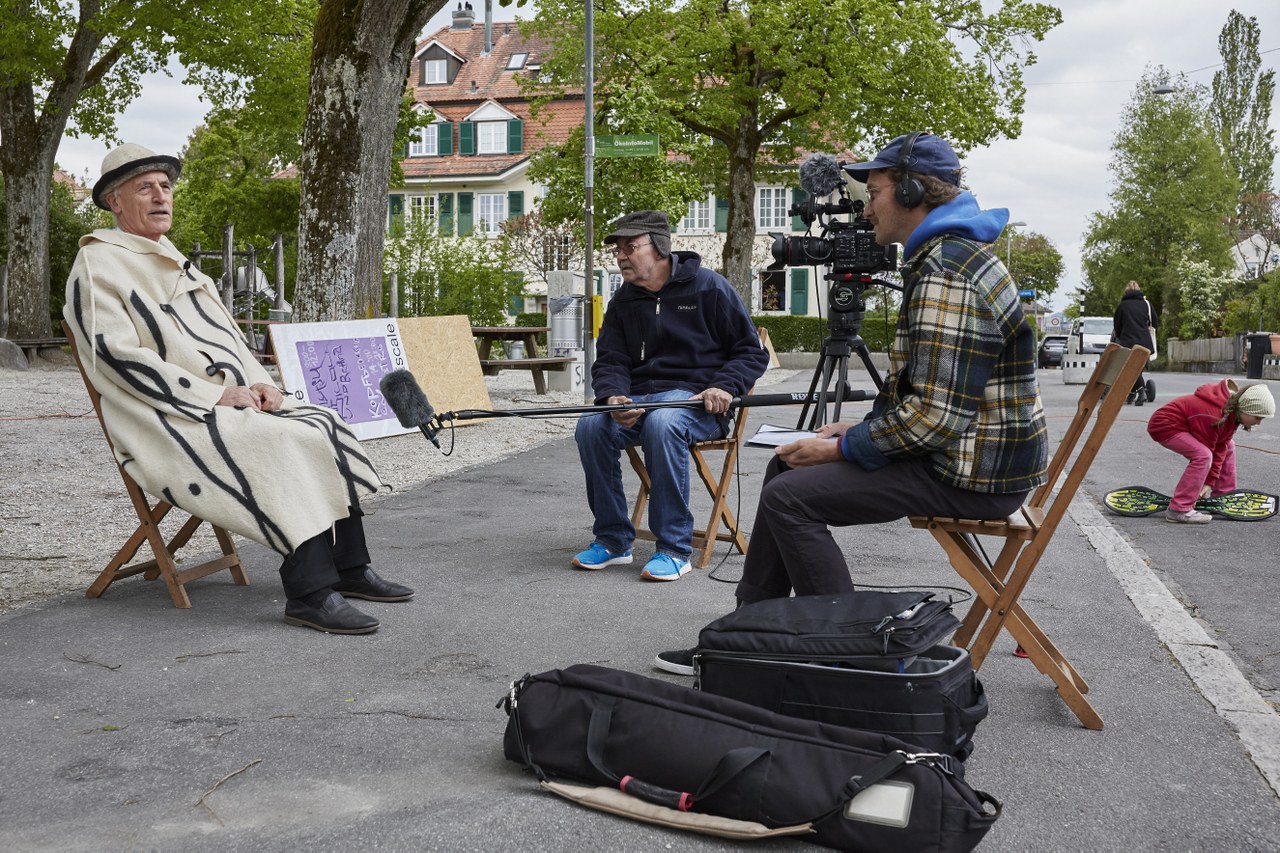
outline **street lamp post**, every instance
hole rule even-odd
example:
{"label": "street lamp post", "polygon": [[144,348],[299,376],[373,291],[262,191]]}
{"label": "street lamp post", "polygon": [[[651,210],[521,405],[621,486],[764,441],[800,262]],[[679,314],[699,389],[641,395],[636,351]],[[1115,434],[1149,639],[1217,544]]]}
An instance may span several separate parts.
{"label": "street lamp post", "polygon": [[1006,265],[1011,274],[1011,250],[1013,229],[1016,227],[1024,227],[1028,224],[1023,221],[1008,222],[1007,229],[1007,240]]}

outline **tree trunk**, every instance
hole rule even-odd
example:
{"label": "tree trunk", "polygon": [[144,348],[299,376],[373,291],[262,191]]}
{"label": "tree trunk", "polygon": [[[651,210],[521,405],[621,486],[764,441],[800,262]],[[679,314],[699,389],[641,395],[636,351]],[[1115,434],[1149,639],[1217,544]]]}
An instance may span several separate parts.
{"label": "tree trunk", "polygon": [[[8,337],[13,339],[49,337],[53,328],[50,313],[49,206],[54,158],[52,153],[42,151],[37,157],[12,158],[14,169],[10,169],[10,158],[5,157],[4,180],[8,245],[9,295],[9,314]],[[20,147],[24,144],[17,140],[12,147]],[[6,148],[10,143],[10,137],[6,135]]]}
{"label": "tree trunk", "polygon": [[308,322],[379,317],[382,303],[382,266],[390,163],[399,108],[418,33],[445,0],[323,0],[315,27],[308,108],[304,127],[300,179],[299,249],[294,303],[295,319]]}
{"label": "tree trunk", "polygon": [[[9,279],[9,338],[48,338],[53,327],[50,315],[49,204],[55,156],[73,106],[85,82],[89,63],[101,39],[82,25],[70,42],[62,76],[40,100],[41,114],[37,114],[36,92],[29,78],[0,76],[0,173],[4,180]],[[104,74],[114,60],[101,60]],[[96,11],[96,2],[85,7],[90,12]],[[54,286],[65,287],[65,282],[57,282]]]}
{"label": "tree trunk", "polygon": [[723,273],[739,293],[749,312],[753,311],[752,300],[752,258],[756,229],[754,210],[755,191],[754,168],[759,135],[750,117],[739,121],[739,132],[729,146],[728,212],[725,243],[722,255]]}

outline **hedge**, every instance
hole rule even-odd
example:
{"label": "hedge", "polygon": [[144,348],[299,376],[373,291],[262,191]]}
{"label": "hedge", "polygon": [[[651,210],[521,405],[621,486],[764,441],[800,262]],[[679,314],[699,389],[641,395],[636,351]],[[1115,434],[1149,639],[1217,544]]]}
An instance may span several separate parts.
{"label": "hedge", "polygon": [[[798,315],[756,315],[751,318],[757,327],[767,329],[775,352],[820,352],[824,336],[830,332],[826,320],[814,316]],[[863,320],[859,332],[870,351],[886,352],[896,321],[896,315],[890,317],[866,315]]]}
{"label": "hedge", "polygon": [[[812,316],[771,314],[753,316],[752,320],[758,328],[767,328],[775,352],[818,352],[828,328],[826,321]],[[870,351],[886,352],[896,319],[896,315],[888,317],[868,315],[864,317],[859,331]],[[547,325],[547,314],[543,312],[528,312],[515,315],[514,324],[521,327],[538,327]],[[545,335],[541,335],[539,343],[545,347]]]}

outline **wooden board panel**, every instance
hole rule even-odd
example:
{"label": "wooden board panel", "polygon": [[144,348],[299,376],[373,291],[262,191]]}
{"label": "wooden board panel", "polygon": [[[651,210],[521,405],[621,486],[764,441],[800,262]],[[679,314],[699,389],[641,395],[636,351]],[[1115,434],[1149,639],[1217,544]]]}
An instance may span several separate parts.
{"label": "wooden board panel", "polygon": [[[401,337],[410,371],[414,374],[433,408],[438,412],[472,409],[491,409],[492,405],[484,379],[468,317],[463,314],[437,317],[406,317],[398,320]],[[457,421],[459,427],[469,421]]]}

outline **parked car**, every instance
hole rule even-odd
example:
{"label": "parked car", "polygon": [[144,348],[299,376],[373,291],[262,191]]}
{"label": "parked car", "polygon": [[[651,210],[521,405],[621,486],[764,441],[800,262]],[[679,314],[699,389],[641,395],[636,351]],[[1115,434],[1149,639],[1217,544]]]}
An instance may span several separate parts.
{"label": "parked car", "polygon": [[1044,335],[1038,349],[1037,358],[1038,367],[1042,369],[1050,367],[1061,367],[1068,340],[1068,335]]}

